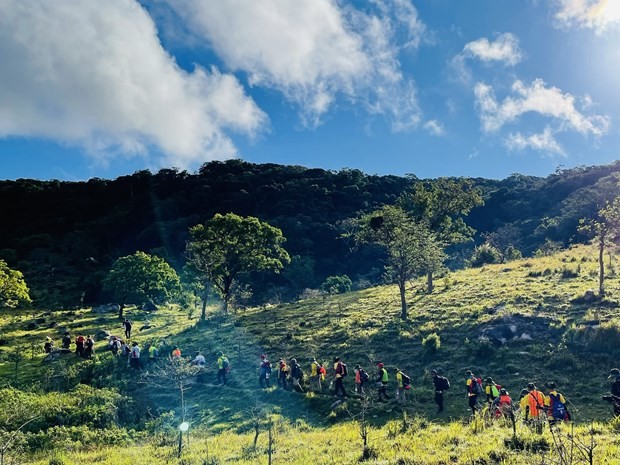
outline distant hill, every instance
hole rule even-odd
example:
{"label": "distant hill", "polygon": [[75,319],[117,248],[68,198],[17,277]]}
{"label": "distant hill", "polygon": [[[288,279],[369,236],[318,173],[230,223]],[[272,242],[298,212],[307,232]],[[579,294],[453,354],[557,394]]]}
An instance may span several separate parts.
{"label": "distant hill", "polygon": [[[287,241],[285,246],[296,263],[305,271],[294,278],[285,274],[254,285],[255,302],[266,301],[276,295],[295,296],[304,288],[316,288],[327,276],[347,274],[358,286],[381,283],[380,252],[371,248],[356,248],[340,238],[348,219],[386,204],[391,204],[413,183],[423,181],[412,176],[406,177],[368,175],[352,168],[336,171],[270,164],[253,164],[238,160],[206,163],[195,175],[169,168],[153,173],[142,171],[112,180],[94,178],[86,182],[42,181],[24,179],[0,182],[0,257],[24,273],[37,305],[49,305],[68,308],[109,299],[101,290],[101,280],[115,258],[141,250],[161,255],[180,270],[189,227],[209,219],[213,214],[230,212],[258,217],[282,229]],[[478,244],[483,235],[509,225],[518,233],[520,249],[528,256],[549,239],[563,245],[584,239],[575,233],[579,218],[593,214],[605,200],[616,195],[620,176],[620,162],[609,165],[561,170],[545,179],[515,174],[503,180],[472,179],[483,193],[485,204],[473,210],[466,221],[476,230]],[[472,243],[461,248],[450,266],[459,266],[474,248]]]}

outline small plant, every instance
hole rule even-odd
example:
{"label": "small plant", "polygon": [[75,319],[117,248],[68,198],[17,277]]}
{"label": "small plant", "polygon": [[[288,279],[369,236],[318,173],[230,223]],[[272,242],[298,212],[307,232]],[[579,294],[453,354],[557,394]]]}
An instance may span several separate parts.
{"label": "small plant", "polygon": [[424,348],[428,351],[432,353],[436,352],[441,346],[441,341],[440,336],[436,333],[432,333],[422,339],[422,344]]}

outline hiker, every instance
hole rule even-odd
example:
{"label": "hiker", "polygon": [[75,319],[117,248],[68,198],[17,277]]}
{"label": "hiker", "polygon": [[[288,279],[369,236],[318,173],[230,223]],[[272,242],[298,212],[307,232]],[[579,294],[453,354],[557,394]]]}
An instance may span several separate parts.
{"label": "hiker", "polygon": [[492,405],[495,410],[495,417],[503,417],[511,419],[514,419],[513,402],[510,396],[505,388],[501,388],[499,391],[499,395],[493,400]]}
{"label": "hiker", "polygon": [[226,385],[227,381],[227,376],[230,369],[230,364],[228,359],[220,350],[217,354],[218,358],[216,363],[218,370],[217,377],[218,383],[222,385]]}
{"label": "hiker", "polygon": [[367,372],[360,366],[362,365],[357,364],[354,371],[355,373],[355,392],[360,395],[365,395],[364,388],[365,383],[369,382],[369,376]]}
{"label": "hiker", "polygon": [[466,371],[467,378],[466,383],[468,398],[468,405],[472,411],[472,415],[475,415],[478,410],[478,395],[484,392],[482,388],[481,381],[473,374],[471,370]]}
{"label": "hiker", "polygon": [[124,328],[125,336],[128,341],[129,339],[130,341],[131,337],[132,324],[128,318],[125,318],[125,319],[122,324],[122,325]]}
{"label": "hiker", "polygon": [[148,348],[147,352],[148,356],[149,363],[154,362],[159,356],[159,351],[155,344],[151,344]]}
{"label": "hiker", "polygon": [[115,336],[114,336],[110,344],[110,349],[112,353],[114,356],[118,356],[119,352],[120,351],[122,346],[121,341]]}
{"label": "hiker", "polygon": [[611,394],[603,396],[603,399],[608,401],[612,403],[613,407],[613,413],[615,417],[620,417],[620,369],[614,367],[610,372],[608,379],[613,379],[614,381],[611,386]]}
{"label": "hiker", "polygon": [[84,356],[87,358],[91,358],[94,354],[94,342],[95,342],[92,336],[88,336],[84,344]]}
{"label": "hiker", "polygon": [[432,370],[431,373],[433,380],[434,389],[435,393],[434,400],[438,407],[437,413],[442,413],[444,410],[444,395],[446,390],[450,388],[450,384],[448,379],[438,374],[437,370]]}
{"label": "hiker", "polygon": [[260,369],[259,380],[259,384],[261,388],[270,387],[271,364],[267,358],[268,357],[264,354],[260,356],[259,371]]}
{"label": "hiker", "polygon": [[84,346],[85,340],[84,336],[80,335],[78,335],[76,339],[76,354],[77,354],[81,357],[85,356],[84,355]]}
{"label": "hiker", "polygon": [[290,370],[284,359],[281,358],[278,363],[278,379],[277,381],[279,386],[286,390],[288,389],[287,383],[287,379]]}
{"label": "hiker", "polygon": [[387,370],[382,362],[377,363],[378,373],[377,382],[378,392],[378,396],[379,402],[384,402],[384,399],[388,399],[389,397],[387,393],[387,386],[389,378]]}
{"label": "hiker", "polygon": [[347,395],[343,383],[344,377],[348,375],[346,365],[340,359],[340,357],[336,357],[332,360],[334,360],[333,370],[334,374],[334,380],[335,396],[339,396],[340,393],[343,398],[347,398]]}
{"label": "hiker", "polygon": [[312,390],[316,392],[321,392],[322,388],[322,374],[323,366],[317,361],[314,356],[311,360],[310,388]]}
{"label": "hiker", "polygon": [[299,391],[304,392],[301,384],[303,380],[304,375],[300,365],[295,358],[290,358],[290,376],[292,388],[295,389],[297,388]]}
{"label": "hiker", "polygon": [[497,385],[490,376],[485,379],[485,384],[484,389],[486,396],[487,403],[490,407],[492,405],[495,399],[499,397],[500,393],[501,386]]}
{"label": "hiker", "polygon": [[526,414],[525,418],[526,422],[535,426],[538,433],[542,435],[542,425],[541,418],[544,411],[544,402],[545,404],[544,395],[536,387],[534,383],[528,383],[527,388],[527,394],[521,399],[520,404],[521,409],[526,411]]}
{"label": "hiker", "polygon": [[195,353],[195,357],[191,362],[190,364],[193,365],[202,367],[206,365],[206,360],[204,356],[202,355],[200,351],[199,351]]}
{"label": "hiker", "polygon": [[131,353],[131,348],[125,341],[121,340],[121,355],[125,358],[129,358]]}
{"label": "hiker", "polygon": [[180,359],[181,357],[181,353],[180,349],[176,346],[174,346],[172,351],[171,354],[172,359]]}
{"label": "hiker", "polygon": [[403,373],[399,368],[395,368],[396,378],[397,383],[396,396],[396,402],[402,405],[406,403],[406,391],[411,388],[410,383],[410,377]]}
{"label": "hiker", "polygon": [[137,342],[133,342],[132,347],[130,352],[129,361],[130,367],[134,368],[135,369],[139,369],[141,368],[140,361],[140,348]]}
{"label": "hiker", "polygon": [[545,395],[545,406],[550,426],[561,421],[570,421],[571,417],[566,406],[566,400],[564,396],[557,391],[556,385],[553,381],[547,384],[550,391],[546,397]]}
{"label": "hiker", "polygon": [[62,348],[67,350],[70,349],[71,341],[71,337],[69,332],[65,332],[62,339]]}
{"label": "hiker", "polygon": [[51,338],[52,337],[47,336],[44,345],[44,350],[46,354],[48,354],[52,352],[54,348],[54,344]]}

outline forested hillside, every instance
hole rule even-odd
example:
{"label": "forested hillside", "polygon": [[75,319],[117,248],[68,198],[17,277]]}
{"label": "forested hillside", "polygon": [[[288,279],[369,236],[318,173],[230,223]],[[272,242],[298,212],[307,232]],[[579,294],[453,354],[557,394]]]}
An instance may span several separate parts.
{"label": "forested hillside", "polygon": [[[112,180],[94,178],[86,182],[40,181],[24,179],[0,182],[0,259],[23,272],[35,303],[70,308],[111,299],[102,291],[101,282],[115,258],[141,250],[164,257],[178,270],[182,269],[189,228],[210,218],[216,213],[232,212],[244,216],[255,216],[281,229],[287,240],[284,245],[293,262],[279,276],[253,283],[254,304],[278,296],[294,296],[306,288],[316,288],[329,276],[347,274],[359,288],[382,281],[381,252],[374,247],[358,247],[341,237],[347,230],[349,220],[386,204],[392,204],[415,183],[434,184],[436,180],[421,180],[413,176],[404,177],[367,175],[356,169],[344,169],[338,172],[270,164],[258,165],[236,160],[206,163],[195,175],[171,168],[154,173],[142,171]],[[615,195],[620,177],[620,163],[607,166],[585,167],[559,171],[545,179],[515,174],[502,181],[479,179],[470,180],[482,193],[485,204],[471,211],[465,222],[476,230],[475,241],[480,244],[491,232],[495,241],[509,242],[527,255],[556,241],[562,245],[585,239],[577,234],[578,219],[590,216]],[[475,245],[473,241],[460,248],[457,259],[447,263],[457,266],[471,253]]]}

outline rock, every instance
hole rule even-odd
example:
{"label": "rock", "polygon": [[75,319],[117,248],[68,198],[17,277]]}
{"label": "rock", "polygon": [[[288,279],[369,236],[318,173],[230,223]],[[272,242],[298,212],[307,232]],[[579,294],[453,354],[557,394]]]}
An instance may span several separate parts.
{"label": "rock", "polygon": [[46,319],[44,318],[38,318],[33,321],[37,324],[44,324],[46,321]]}
{"label": "rock", "polygon": [[94,337],[96,341],[101,341],[106,340],[110,337],[110,333],[108,331],[104,330],[97,330],[95,333]]}
{"label": "rock", "polygon": [[158,308],[153,302],[149,301],[142,305],[142,309],[146,311],[157,311],[158,309]]}
{"label": "rock", "polygon": [[38,324],[34,322],[31,322],[27,324],[25,329],[30,330],[34,330],[39,328]]}
{"label": "rock", "polygon": [[1,338],[0,339],[0,346],[7,346],[9,345],[9,341],[7,339]]}
{"label": "rock", "polygon": [[56,322],[51,322],[48,324],[48,328],[54,328],[58,327],[58,323]]}
{"label": "rock", "polygon": [[120,310],[120,305],[112,303],[102,305],[91,308],[91,312],[96,313],[111,313],[116,312],[117,314]]}
{"label": "rock", "polygon": [[519,339],[524,340],[532,340],[532,338],[530,334],[523,332],[525,333],[522,333]]}
{"label": "rock", "polygon": [[141,331],[149,329],[154,327],[154,326],[150,324],[147,324],[142,326],[138,329]]}
{"label": "rock", "polygon": [[527,341],[542,339],[556,338],[561,334],[561,330],[557,328],[551,328],[549,318],[518,315],[510,315],[508,316],[498,317],[482,325],[479,330],[479,340],[486,339],[497,345],[498,341],[503,344],[514,340]]}
{"label": "rock", "polygon": [[595,290],[590,289],[586,290],[582,298],[582,302],[588,303],[593,302],[597,300],[597,297],[594,291]]}

